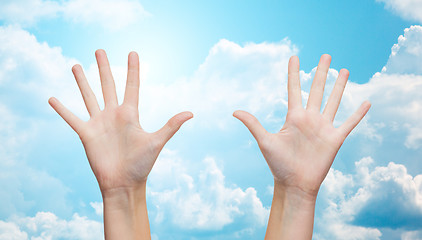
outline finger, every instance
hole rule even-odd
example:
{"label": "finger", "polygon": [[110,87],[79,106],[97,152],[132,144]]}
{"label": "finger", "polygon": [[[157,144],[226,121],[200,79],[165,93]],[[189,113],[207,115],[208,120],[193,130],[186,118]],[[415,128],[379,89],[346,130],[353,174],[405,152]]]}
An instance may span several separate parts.
{"label": "finger", "polygon": [[79,131],[81,127],[84,122],[76,116],[70,111],[59,101],[55,98],[54,97],[50,98],[48,102],[57,113],[65,120],[76,133],[79,133]]}
{"label": "finger", "polygon": [[300,78],[299,71],[300,67],[299,58],[296,56],[292,56],[289,61],[288,70],[288,108],[289,110],[297,107],[301,107],[302,105],[301,95]]}
{"label": "finger", "polygon": [[106,108],[109,105],[117,105],[117,97],[115,88],[115,84],[113,78],[105,50],[99,49],[95,53],[99,70],[101,82],[102,90],[105,104]]}
{"label": "finger", "polygon": [[323,114],[325,116],[332,121],[334,120],[337,111],[340,104],[341,100],[349,75],[349,71],[345,69],[341,69],[340,72],[333,89],[330,95],[326,106],[325,107]]}
{"label": "finger", "polygon": [[90,115],[91,116],[101,111],[100,110],[97,100],[88,83],[81,66],[77,64],[73,66],[72,71],[73,73],[79,88],[84,101],[86,107]]}
{"label": "finger", "polygon": [[161,145],[162,146],[164,146],[168,141],[179,129],[182,125],[184,123],[188,120],[192,118],[193,118],[193,114],[190,112],[182,112],[172,117],[161,129],[154,133],[158,138]]}
{"label": "finger", "polygon": [[338,128],[344,139],[345,138],[350,134],[350,133],[357,125],[362,119],[366,114],[370,108],[371,107],[371,103],[368,101],[366,101],[362,103],[358,110],[357,109],[353,115],[352,115]]}
{"label": "finger", "polygon": [[312,110],[320,111],[324,90],[326,80],[331,60],[331,56],[327,54],[325,54],[321,56],[321,57],[317,68],[311,88],[307,104],[307,109]]}
{"label": "finger", "polygon": [[140,83],[139,74],[139,58],[137,53],[135,52],[131,52],[128,57],[128,70],[126,87],[124,100],[124,104],[128,104],[133,106],[137,108],[138,107],[139,95],[139,87]]}
{"label": "finger", "polygon": [[238,110],[233,113],[233,116],[240,120],[249,130],[256,140],[259,142],[265,137],[268,132],[265,129],[260,123],[253,115],[249,113],[244,111]]}

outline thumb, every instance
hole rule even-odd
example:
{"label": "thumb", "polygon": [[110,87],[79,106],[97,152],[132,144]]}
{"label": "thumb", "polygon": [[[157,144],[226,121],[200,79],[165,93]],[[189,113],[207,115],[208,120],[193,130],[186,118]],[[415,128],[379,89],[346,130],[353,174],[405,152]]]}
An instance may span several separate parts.
{"label": "thumb", "polygon": [[162,144],[162,145],[166,144],[169,140],[179,129],[182,125],[184,123],[188,120],[192,118],[193,118],[193,114],[187,111],[177,114],[170,119],[168,121],[162,128],[155,132],[155,133]]}
{"label": "thumb", "polygon": [[240,120],[249,130],[257,141],[258,143],[263,138],[264,138],[267,133],[268,133],[265,129],[260,123],[257,119],[256,117],[249,113],[241,110],[238,110],[233,113],[233,116]]}

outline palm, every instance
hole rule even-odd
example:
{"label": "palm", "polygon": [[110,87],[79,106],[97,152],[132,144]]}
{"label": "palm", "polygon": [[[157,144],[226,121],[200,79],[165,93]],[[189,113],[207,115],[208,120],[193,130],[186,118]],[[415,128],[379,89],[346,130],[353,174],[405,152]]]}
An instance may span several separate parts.
{"label": "palm", "polygon": [[130,184],[146,179],[160,150],[153,146],[152,136],[141,129],[136,116],[123,107],[118,108],[101,112],[98,116],[91,118],[86,124],[79,134],[85,149],[93,171],[102,187],[107,188],[113,187],[113,185],[121,186],[125,184]]}
{"label": "palm", "polygon": [[310,93],[307,108],[303,108],[301,102],[299,75],[299,63],[296,58],[292,58],[289,63],[289,108],[284,126],[278,133],[272,134],[267,132],[252,115],[242,111],[235,112],[235,117],[239,118],[249,129],[257,140],[264,156],[274,176],[275,180],[285,187],[294,187],[311,194],[315,196],[331,165],[338,150],[349,133],[358,123],[368,110],[370,105],[366,103],[339,128],[335,128],[332,123],[338,108],[348,75],[348,71],[341,71],[323,114],[319,112],[323,95],[323,90],[330,61],[330,57],[326,55],[321,58]]}
{"label": "palm", "polygon": [[320,113],[314,113],[303,110],[290,113],[287,118],[286,122],[281,131],[273,135],[272,144],[263,153],[277,181],[281,182],[285,185],[290,186],[295,186],[299,183],[304,183],[300,187],[308,191],[317,191],[315,184],[320,184],[323,180],[342,142],[338,135],[336,130],[328,120],[321,117]]}
{"label": "palm", "polygon": [[54,97],[49,101],[52,106],[69,124],[78,134],[84,146],[89,162],[102,190],[124,187],[132,187],[146,180],[164,144],[168,141],[184,122],[193,116],[188,112],[181,113],[172,118],[163,128],[154,133],[148,133],[143,130],[139,123],[138,103],[139,85],[139,61],[137,55],[133,54],[129,56],[128,78],[124,103],[118,106],[114,83],[106,56],[103,51],[97,51],[97,61],[99,66],[105,104],[104,110],[100,110],[94,95],[88,85],[81,68],[76,65],[73,70],[86,105],[91,117],[87,122],[82,121],[65,108]]}

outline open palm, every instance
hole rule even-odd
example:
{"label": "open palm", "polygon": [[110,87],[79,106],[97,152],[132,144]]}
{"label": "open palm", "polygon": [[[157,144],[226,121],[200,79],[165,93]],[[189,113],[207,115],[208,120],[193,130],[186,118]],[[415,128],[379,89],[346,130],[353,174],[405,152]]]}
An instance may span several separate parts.
{"label": "open palm", "polygon": [[90,164],[102,191],[112,189],[124,187],[135,187],[140,183],[145,182],[161,150],[165,144],[177,131],[184,122],[193,117],[192,113],[188,112],[179,113],[168,121],[166,125],[155,133],[144,132],[139,122],[139,113],[138,109],[139,95],[139,58],[135,52],[129,53],[127,81],[124,102],[120,105],[118,104],[114,82],[106,55],[103,50],[97,50],[96,56],[100,74],[102,90],[105,103],[104,110],[100,109],[96,98],[88,84],[82,69],[79,65],[75,65],[72,69],[90,116],[88,121],[82,121],[61,104],[56,98],[50,98],[49,103],[56,111],[75,131],[79,136],[84,146]]}
{"label": "open palm", "polygon": [[265,130],[255,117],[245,111],[236,111],[233,115],[246,125],[255,138],[274,176],[275,181],[285,188],[292,188],[300,191],[312,197],[316,197],[321,184],[327,174],[338,151],[347,136],[366,114],[370,107],[370,102],[364,102],[361,106],[347,121],[337,128],[333,127],[333,121],[337,111],[349,74],[347,70],[341,70],[323,113],[320,112],[326,78],[331,60],[330,55],[322,55],[312,85],[306,109],[302,105],[302,101],[299,74],[299,59],[295,56],[290,59],[288,75],[288,111],[285,123],[281,130],[276,133],[270,133]]}

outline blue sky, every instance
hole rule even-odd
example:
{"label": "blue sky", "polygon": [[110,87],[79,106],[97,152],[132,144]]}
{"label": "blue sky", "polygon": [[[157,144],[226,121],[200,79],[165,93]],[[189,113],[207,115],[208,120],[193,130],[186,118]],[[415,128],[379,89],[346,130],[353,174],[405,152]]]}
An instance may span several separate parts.
{"label": "blue sky", "polygon": [[339,124],[365,100],[369,99],[373,105],[368,115],[343,145],[321,189],[317,204],[314,239],[422,239],[422,123],[422,5],[417,0],[299,1],[177,1],[97,0],[93,1],[75,0],[58,1],[36,0],[6,1],[0,2],[0,141],[0,239],[99,239],[102,235],[101,196],[78,137],[48,105],[47,99],[54,95],[79,116],[87,120],[87,114],[70,69],[75,62],[82,64],[98,99],[102,99],[94,55],[96,49],[102,48],[107,51],[115,77],[119,97],[123,96],[128,51],[136,50],[141,56],[141,125],[149,131],[155,131],[177,112],[190,109],[196,117],[182,127],[162,152],[151,173],[148,184],[148,205],[153,239],[263,239],[272,196],[272,176],[253,138],[244,126],[230,115],[234,110],[241,109],[253,112],[268,130],[275,132],[282,126],[287,109],[286,100],[287,61],[291,55],[299,55],[301,62],[301,78],[305,100],[320,54],[329,53],[333,58],[326,89],[329,93],[340,68],[348,68],[351,75],[335,124]]}

